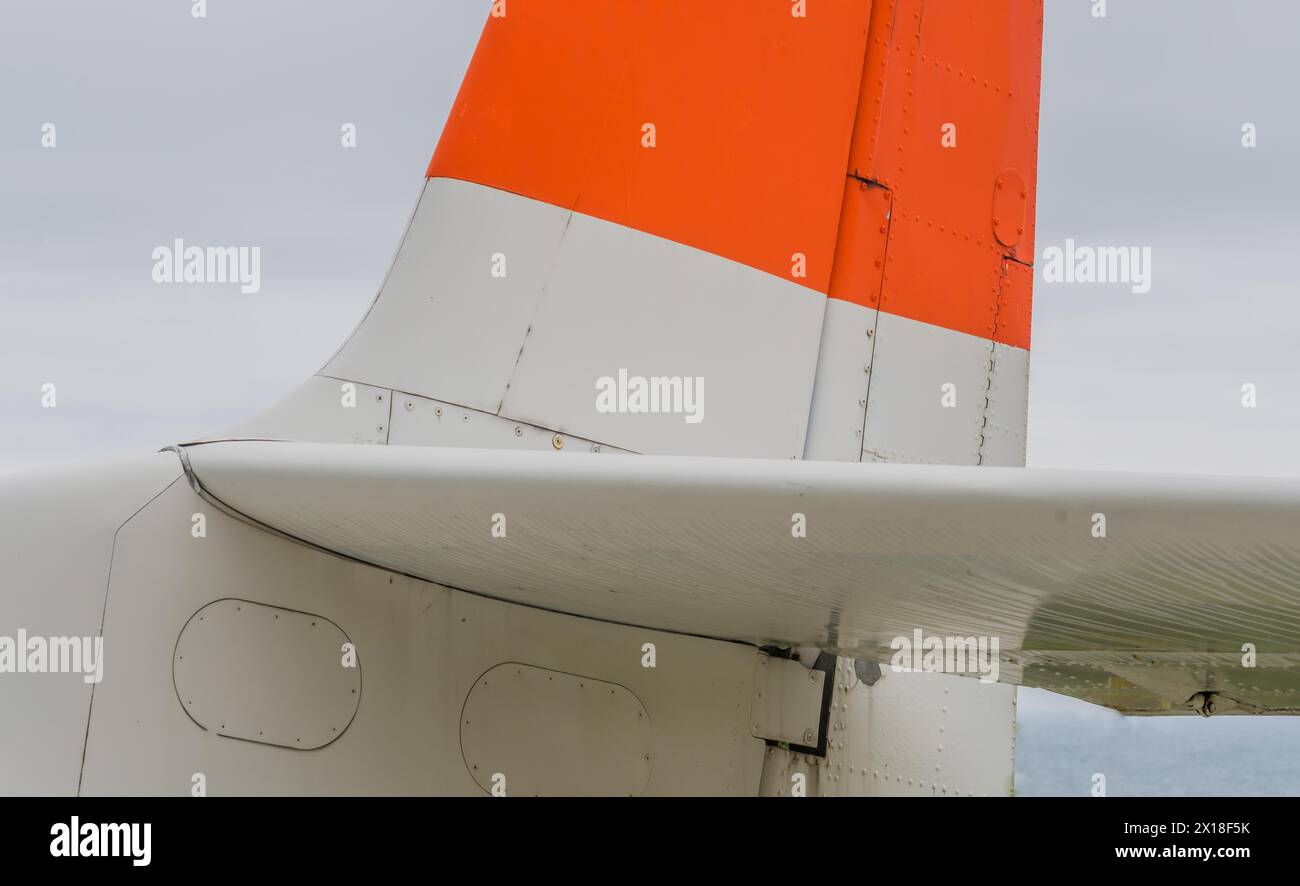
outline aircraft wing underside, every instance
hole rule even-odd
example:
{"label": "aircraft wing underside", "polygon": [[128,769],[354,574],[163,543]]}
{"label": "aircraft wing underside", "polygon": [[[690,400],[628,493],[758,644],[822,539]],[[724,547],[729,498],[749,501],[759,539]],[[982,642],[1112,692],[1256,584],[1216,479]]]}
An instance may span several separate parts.
{"label": "aircraft wing underside", "polygon": [[1131,713],[1297,713],[1300,702],[1300,481],[907,465],[547,453],[244,441],[182,447],[192,482],[210,499],[257,523],[333,552],[446,586],[561,612],[650,628],[765,644],[808,645],[889,664],[904,647],[898,638],[996,638],[999,680],[1047,689]]}

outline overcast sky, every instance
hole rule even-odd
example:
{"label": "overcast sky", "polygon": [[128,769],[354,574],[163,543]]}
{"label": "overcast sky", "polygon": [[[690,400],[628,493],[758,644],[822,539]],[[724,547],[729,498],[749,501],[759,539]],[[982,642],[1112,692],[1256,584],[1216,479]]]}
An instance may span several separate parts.
{"label": "overcast sky", "polygon": [[[224,428],[277,399],[324,364],[369,305],[386,271],[487,12],[488,0],[208,0],[205,20],[191,17],[189,0],[0,0],[0,471],[91,456],[138,452]],[[1065,243],[1150,246],[1153,259],[1152,291],[1138,296],[1123,286],[1035,284],[1029,456],[1030,466],[1300,476],[1300,303],[1295,265],[1300,243],[1299,4],[1289,0],[1109,0],[1105,19],[1092,17],[1093,0],[1047,0],[1040,156],[1038,250]],[[242,296],[235,287],[154,285],[151,250],[178,237],[194,244],[260,244],[263,256],[261,293]],[[345,151],[338,143],[344,122],[357,125],[358,147]],[[58,409],[40,408],[40,388],[58,384]],[[1257,384],[1258,408],[1241,408],[1241,385]],[[1022,709],[1051,706],[1040,694],[1022,693]],[[1258,147],[1241,147],[1244,123],[1256,125]],[[40,145],[45,123],[56,125],[57,148]]]}

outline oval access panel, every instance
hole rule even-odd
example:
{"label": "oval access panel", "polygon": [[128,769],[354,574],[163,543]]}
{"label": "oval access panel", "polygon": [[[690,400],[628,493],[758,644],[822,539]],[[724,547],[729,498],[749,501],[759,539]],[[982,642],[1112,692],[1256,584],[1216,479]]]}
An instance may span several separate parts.
{"label": "oval access panel", "polygon": [[200,726],[224,736],[302,750],[324,747],[344,732],[357,712],[361,688],[361,668],[354,650],[346,665],[344,648],[351,641],[335,623],[321,616],[238,599],[221,599],[202,607],[189,619],[178,637],[173,659],[174,684],[182,708]]}
{"label": "oval access panel", "polygon": [[503,791],[508,796],[601,795],[640,795],[645,789],[653,768],[653,733],[648,715],[638,697],[622,686],[587,677],[515,663],[504,663],[493,668],[477,679],[463,706],[460,729],[463,755],[472,777],[488,794]]}
{"label": "oval access panel", "polygon": [[993,207],[993,229],[998,242],[1011,249],[1020,243],[1025,231],[1028,201],[1028,191],[1023,176],[1012,167],[1000,171],[995,180]]}

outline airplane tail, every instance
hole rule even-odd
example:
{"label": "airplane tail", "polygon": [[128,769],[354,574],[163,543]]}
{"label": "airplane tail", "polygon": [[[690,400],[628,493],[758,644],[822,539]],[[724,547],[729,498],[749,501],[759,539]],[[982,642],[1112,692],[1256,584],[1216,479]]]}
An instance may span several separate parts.
{"label": "airplane tail", "polygon": [[[491,13],[426,175],[425,188],[390,272],[363,322],[317,377],[232,436],[418,446],[980,465],[1024,465],[1042,25],[1042,0],[714,0],[500,2]],[[822,756],[804,758],[796,746],[767,750],[762,791],[780,793],[801,770],[824,794],[846,789],[888,793],[1006,792],[1013,782],[1015,687],[933,674],[898,674],[869,689],[851,660],[824,654],[830,707],[867,694],[867,706],[824,723]],[[818,632],[828,649],[855,648],[838,609]],[[909,737],[937,733],[959,715],[965,740],[936,746]],[[825,767],[846,762],[876,774],[851,788]],[[621,595],[611,618],[639,623]]]}
{"label": "airplane tail", "polygon": [[[390,444],[622,450],[641,453],[1017,465],[1024,459],[1042,17],[1042,0],[1010,0],[981,4],[911,0],[571,2],[564,4],[496,2],[430,165],[422,197],[390,273],[365,319],[321,374],[287,403],[241,429],[244,435]],[[340,412],[342,383],[360,384],[367,408]]]}
{"label": "airplane tail", "polygon": [[[0,783],[94,793],[188,789],[195,759],[226,792],[560,793],[973,794],[1013,788],[1016,684],[1039,686],[1137,714],[1300,712],[1300,619],[1294,604],[1300,488],[1288,483],[835,463],[879,461],[1022,466],[1024,459],[1042,0],[567,0],[563,4],[497,0],[389,275],[365,319],[325,368],[284,402],[223,437],[298,440],[185,445],[106,474],[18,485],[3,495],[13,593],[0,594],[0,623],[67,626],[125,651],[101,685],[70,681],[49,697],[16,683],[2,699],[30,729],[0,740],[0,752],[35,762]],[[726,458],[555,457],[576,450]]]}

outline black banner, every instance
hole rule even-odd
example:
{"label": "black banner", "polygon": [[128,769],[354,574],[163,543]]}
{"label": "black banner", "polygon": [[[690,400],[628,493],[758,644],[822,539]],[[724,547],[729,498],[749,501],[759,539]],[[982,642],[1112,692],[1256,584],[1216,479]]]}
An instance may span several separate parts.
{"label": "black banner", "polygon": [[955,873],[993,862],[1012,866],[1051,864],[1053,872],[1087,870],[1103,865],[1179,874],[1194,867],[1228,874],[1260,861],[1277,865],[1289,862],[1290,823],[1300,804],[1292,799],[1044,799],[952,800],[877,798],[817,802],[817,811],[791,808],[788,801],[664,800],[490,802],[427,798],[297,798],[35,799],[11,798],[0,801],[0,849],[10,864],[125,872],[150,870],[200,872],[281,870],[332,875],[418,868],[433,877],[488,863],[505,872],[522,863],[535,875],[544,867],[566,870],[635,859],[634,870],[666,863],[680,876],[694,866],[722,862],[742,868],[822,871],[831,859],[860,866],[861,874],[925,872],[953,863]]}

